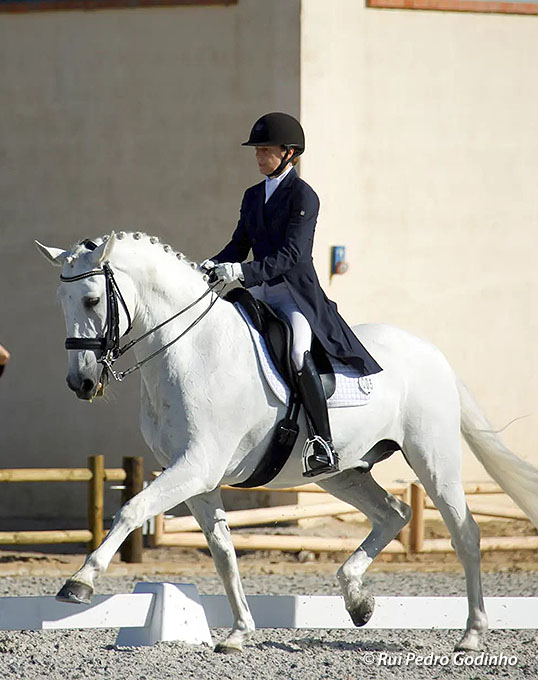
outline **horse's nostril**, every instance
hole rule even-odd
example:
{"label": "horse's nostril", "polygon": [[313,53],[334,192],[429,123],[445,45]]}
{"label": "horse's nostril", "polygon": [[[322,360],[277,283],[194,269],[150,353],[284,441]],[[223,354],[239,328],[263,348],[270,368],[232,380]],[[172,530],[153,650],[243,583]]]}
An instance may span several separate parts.
{"label": "horse's nostril", "polygon": [[87,393],[91,392],[94,386],[94,382],[90,379],[84,379],[82,383],[82,390]]}

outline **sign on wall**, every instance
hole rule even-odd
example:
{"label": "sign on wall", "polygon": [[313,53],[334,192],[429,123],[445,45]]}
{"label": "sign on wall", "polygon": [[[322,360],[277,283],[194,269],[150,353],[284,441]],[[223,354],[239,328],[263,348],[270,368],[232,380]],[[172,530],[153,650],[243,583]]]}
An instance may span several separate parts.
{"label": "sign on wall", "polygon": [[527,0],[511,0],[510,2],[483,0],[366,0],[366,6],[374,8],[403,9],[429,10],[497,13],[524,14],[538,14],[538,2],[530,2]]}

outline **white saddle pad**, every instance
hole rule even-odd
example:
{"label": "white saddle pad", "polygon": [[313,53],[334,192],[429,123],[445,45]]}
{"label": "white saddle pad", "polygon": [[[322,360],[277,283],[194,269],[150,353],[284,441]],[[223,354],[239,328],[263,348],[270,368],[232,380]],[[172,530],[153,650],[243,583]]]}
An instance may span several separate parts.
{"label": "white saddle pad", "polygon": [[[336,388],[334,393],[328,401],[328,408],[356,406],[364,405],[369,402],[373,388],[373,376],[361,377],[356,369],[333,358],[329,357],[334,370],[336,381]],[[287,405],[289,400],[290,390],[278,372],[269,353],[264,339],[254,326],[240,305],[235,304],[247,325],[264,375],[275,396],[283,403]]]}

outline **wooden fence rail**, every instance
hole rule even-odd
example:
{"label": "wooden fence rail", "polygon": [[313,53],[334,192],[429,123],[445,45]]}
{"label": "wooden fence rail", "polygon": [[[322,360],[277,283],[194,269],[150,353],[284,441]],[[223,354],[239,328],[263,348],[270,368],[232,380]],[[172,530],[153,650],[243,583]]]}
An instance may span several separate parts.
{"label": "wooden fence rail", "polygon": [[[123,463],[124,467],[108,469],[104,467],[104,455],[89,456],[87,468],[30,468],[0,469],[0,483],[75,482],[86,482],[88,486],[88,496],[87,517],[88,529],[76,529],[33,531],[0,531],[0,545],[12,545],[88,543],[88,549],[93,550],[100,544],[105,536],[104,523],[104,482],[124,482],[123,503],[140,490],[143,473],[142,458],[124,458]],[[122,550],[122,559],[127,562],[140,562],[142,549],[142,531],[133,534]]]}
{"label": "wooden fence rail", "polygon": [[[413,514],[410,526],[408,549],[410,553],[447,553],[453,550],[450,539],[424,539],[424,510],[438,510],[426,494],[421,484],[414,482],[411,486],[411,503]],[[537,550],[538,544],[538,535],[534,536],[516,536],[482,537],[480,543],[481,551]],[[470,510],[472,515],[496,518],[518,520],[529,522],[529,518],[519,509],[501,508],[494,506],[471,507]],[[503,490],[498,486],[492,483],[485,484],[464,484],[464,489],[466,496],[477,496],[483,494],[504,494]]]}
{"label": "wooden fence rail", "polygon": [[[89,550],[94,550],[105,537],[104,522],[104,482],[122,482],[122,503],[126,502],[143,488],[143,458],[137,457],[123,458],[123,468],[106,469],[102,455],[88,457],[88,468],[36,468],[0,469],[0,483],[45,482],[86,482],[88,487],[87,529],[36,531],[0,531],[0,545],[60,544],[86,542]],[[424,511],[435,509],[420,483],[411,483],[388,489],[392,493],[400,497],[412,506],[413,514],[410,524],[385,548],[385,552],[399,554],[439,553],[452,551],[450,539],[425,539],[424,534]],[[228,512],[229,527],[241,527],[272,524],[316,517],[339,516],[358,512],[356,508],[335,499],[321,503],[316,500],[311,506],[298,504]],[[231,539],[238,550],[267,550],[327,552],[352,551],[357,547],[358,539],[350,538],[282,535],[240,534],[234,532]],[[207,544],[194,519],[190,516],[167,519],[160,515],[155,518],[153,545],[204,548]],[[517,550],[538,548],[538,536],[508,537],[482,538],[481,550]],[[128,562],[142,562],[142,530],[136,530],[127,540],[120,551],[122,560]],[[511,519],[526,520],[525,514],[516,509],[502,509],[492,505],[472,508],[472,514]],[[502,489],[493,483],[464,484],[465,495],[502,494]],[[315,483],[301,486],[279,489],[260,487],[248,491],[324,493]]]}
{"label": "wooden fence rail", "polygon": [[[384,550],[385,553],[401,554],[444,553],[452,551],[450,539],[426,539],[424,510],[436,508],[427,496],[421,484],[416,482],[389,489],[392,494],[399,496],[413,508],[412,520]],[[326,494],[329,502],[321,502],[310,505],[299,505],[275,506],[227,512],[228,523],[231,528],[273,524],[315,517],[339,516],[351,513],[359,513],[357,509],[343,502],[332,499]],[[237,550],[276,550],[294,552],[305,550],[316,552],[349,552],[356,549],[359,540],[354,538],[284,535],[248,534],[232,532],[232,540]],[[155,519],[154,546],[176,546],[196,548],[204,548],[208,546],[194,518],[190,516],[169,518],[160,515]],[[482,538],[481,549],[485,551],[512,550],[535,550],[538,546],[538,536],[510,536]],[[519,509],[500,509],[494,505],[472,509],[472,514],[529,521]],[[491,482],[463,484],[466,496],[484,494],[503,494],[502,488]],[[277,489],[262,487],[247,490],[294,492],[309,492],[322,494],[323,490],[314,483],[302,486]],[[238,491],[235,487],[221,487]]]}

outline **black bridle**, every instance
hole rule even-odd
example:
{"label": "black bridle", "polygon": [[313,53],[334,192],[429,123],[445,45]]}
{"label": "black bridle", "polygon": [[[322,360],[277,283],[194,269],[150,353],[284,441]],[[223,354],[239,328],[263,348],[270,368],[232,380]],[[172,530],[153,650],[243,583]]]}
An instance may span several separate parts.
{"label": "black bridle", "polygon": [[[211,284],[204,293],[193,302],[171,317],[122,347],[120,345],[121,336],[119,326],[120,322],[118,301],[122,306],[127,318],[128,327],[123,335],[127,335],[132,330],[132,320],[127,305],[115,279],[109,262],[105,262],[101,268],[70,277],[61,275],[60,279],[64,282],[74,282],[94,276],[104,275],[105,279],[107,312],[107,316],[104,335],[93,338],[71,337],[66,338],[65,345],[66,350],[87,350],[101,353],[97,360],[117,381],[121,381],[128,375],[138,370],[146,363],[167,349],[190,331],[208,313],[219,298],[222,287],[213,297],[213,290],[219,282]],[[124,354],[141,341],[192,308],[199,302],[205,298],[208,294],[212,295],[211,301],[207,308],[176,338],[124,371],[115,372],[112,365]]]}
{"label": "black bridle", "polygon": [[74,282],[94,276],[105,275],[107,318],[105,336],[93,338],[70,337],[65,340],[65,348],[69,350],[85,350],[100,351],[106,355],[114,361],[122,354],[119,344],[120,340],[119,321],[118,300],[120,301],[127,317],[128,325],[125,335],[129,333],[132,327],[132,320],[127,306],[115,279],[109,263],[105,262],[101,268],[70,277],[61,275],[60,279],[64,282]]}

